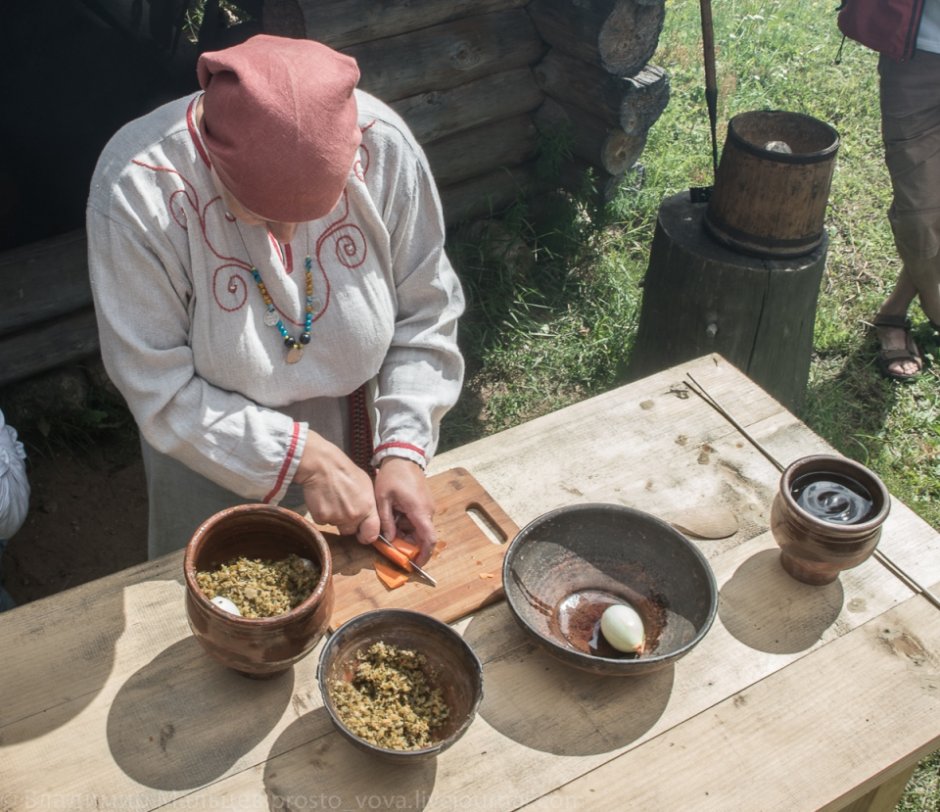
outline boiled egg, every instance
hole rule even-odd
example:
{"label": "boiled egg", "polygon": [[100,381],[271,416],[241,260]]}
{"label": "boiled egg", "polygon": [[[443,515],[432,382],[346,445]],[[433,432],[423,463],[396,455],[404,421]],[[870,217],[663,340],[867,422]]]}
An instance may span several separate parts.
{"label": "boiled egg", "polygon": [[211,599],[211,602],[222,610],[237,616],[242,616],[237,606],[229,599],[220,595]]}
{"label": "boiled egg", "polygon": [[616,650],[626,653],[638,653],[642,651],[645,643],[645,631],[643,622],[639,614],[630,606],[626,604],[613,604],[603,612],[600,622],[601,632],[605,640]]}

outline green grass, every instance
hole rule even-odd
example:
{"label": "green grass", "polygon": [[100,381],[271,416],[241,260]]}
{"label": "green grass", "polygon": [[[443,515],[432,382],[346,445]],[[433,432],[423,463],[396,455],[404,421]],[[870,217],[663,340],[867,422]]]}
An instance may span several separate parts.
{"label": "green grass", "polygon": [[[694,0],[667,0],[666,22],[653,62],[669,71],[672,95],[667,109],[651,130],[639,170],[628,175],[617,198],[600,212],[575,199],[560,199],[535,211],[520,204],[499,227],[454,235],[450,250],[468,291],[469,307],[460,338],[469,363],[465,396],[444,423],[442,445],[447,448],[510,426],[619,385],[630,359],[655,221],[661,201],[688,188],[713,184],[711,137],[705,98],[699,3]],[[842,38],[835,25],[836,2],[797,3],[790,0],[729,0],[713,5],[718,87],[717,143],[723,145],[727,121],[737,113],[764,108],[806,113],[833,125],[841,135],[826,221],[829,244],[817,312],[812,363],[803,420],[841,452],[868,465],[882,477],[891,491],[937,529],[940,521],[940,346],[916,304],[912,312],[916,337],[927,356],[928,371],[915,385],[896,386],[878,376],[871,332],[866,325],[892,287],[900,268],[886,214],[891,188],[882,157],[877,80],[877,55],[848,40],[836,64]],[[899,808],[905,812],[940,809],[940,754],[923,761]],[[557,142],[547,150],[557,158]]]}

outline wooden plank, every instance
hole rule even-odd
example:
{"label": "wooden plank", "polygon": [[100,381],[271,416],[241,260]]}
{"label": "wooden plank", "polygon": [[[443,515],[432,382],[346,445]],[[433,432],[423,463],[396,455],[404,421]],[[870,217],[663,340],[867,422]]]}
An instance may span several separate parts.
{"label": "wooden plank", "polygon": [[503,168],[522,164],[535,158],[538,149],[537,130],[529,115],[522,115],[460,132],[426,145],[425,151],[436,181],[444,187]]}
{"label": "wooden plank", "polygon": [[[778,565],[767,534],[727,552],[713,563],[717,580],[739,606],[726,622],[720,617],[704,642],[673,668],[639,679],[595,678],[563,665],[529,643],[502,602],[483,611],[462,626],[462,633],[484,663],[485,699],[478,718],[462,741],[437,759],[432,775],[413,774],[410,798],[421,798],[418,808],[451,809],[462,799],[490,799],[494,808],[511,809],[537,802],[549,787],[589,777],[619,753],[637,752],[637,759],[644,759],[645,743],[665,737],[696,750],[694,737],[685,738],[684,726],[724,700],[734,684],[746,694],[765,677],[829,645],[891,605],[883,600],[888,593],[899,603],[912,594],[872,562],[864,576],[854,579],[841,590],[823,591],[792,581]],[[308,798],[327,785],[341,808],[356,808],[357,800],[372,796],[389,806],[406,793],[400,773],[360,754],[319,723],[320,713],[313,709],[308,718],[283,734],[266,766],[235,773],[170,805],[170,809],[200,804],[212,797],[236,805],[267,797]],[[623,777],[612,794],[597,795],[595,783],[586,789],[595,804],[599,798],[628,798],[635,809],[694,807],[632,804],[634,795],[626,786],[632,778]],[[759,607],[773,594],[786,609],[775,613]],[[866,602],[861,614],[848,608],[852,599]],[[571,808],[591,807],[580,795]]]}
{"label": "wooden plank", "polygon": [[480,78],[447,90],[423,92],[390,104],[406,121],[418,141],[423,144],[466,130],[531,111],[538,107],[544,97],[537,84],[530,68],[526,66]]}
{"label": "wooden plank", "polygon": [[665,0],[585,0],[579,3],[568,0],[533,0],[527,7],[544,41],[573,57],[598,66],[617,76],[631,76],[639,72],[652,56],[656,49],[665,18]]}
{"label": "wooden plank", "polygon": [[[761,810],[838,809],[940,746],[940,629],[935,608],[922,598],[913,598],[851,633],[770,676],[685,723],[680,740],[674,731],[664,733],[639,751],[626,754],[535,802],[527,810],[576,808],[595,799],[601,787],[606,797],[627,797],[634,809],[742,810],[741,776],[758,789]],[[781,695],[801,698],[786,705],[773,701]],[[825,754],[814,744],[826,741]],[[858,701],[844,701],[847,693]]]}
{"label": "wooden plank", "polygon": [[0,386],[8,384],[54,368],[69,362],[86,358],[98,352],[98,330],[93,307],[88,307],[0,338]]}
{"label": "wooden plank", "polygon": [[[135,808],[153,808],[227,772],[259,762],[278,736],[276,732],[302,713],[316,687],[316,653],[311,653],[281,679],[258,681],[246,679],[210,660],[190,633],[185,616],[181,553],[134,570],[129,578],[102,579],[112,585],[105,593],[97,582],[16,609],[27,630],[16,657],[5,657],[0,667],[5,699],[0,727],[5,756],[0,762],[0,782],[10,809],[22,809],[37,798],[57,799],[58,808],[77,809],[106,804],[119,809],[133,799]],[[0,641],[10,642],[5,633],[11,626],[0,619]],[[56,626],[68,631],[59,639]]]}
{"label": "wooden plank", "polygon": [[364,0],[265,0],[263,8],[263,23],[267,33],[289,36],[306,36],[340,49],[352,45],[395,36],[409,32],[468,17],[523,7],[529,0],[413,0],[384,0],[380,3]]}
{"label": "wooden plank", "polygon": [[553,47],[534,69],[535,78],[545,94],[595,116],[633,136],[644,136],[658,119],[668,104],[670,88],[668,75],[665,70],[653,65],[645,65],[635,76],[618,77],[584,61],[569,56]]}
{"label": "wooden plank", "polygon": [[[87,267],[87,249],[84,229],[80,229],[0,253],[0,335],[13,332],[38,322],[48,321],[91,304],[92,299]],[[5,359],[1,359],[0,365],[1,370]]]}
{"label": "wooden plank", "polygon": [[541,57],[543,46],[526,12],[522,8],[461,19],[383,39],[378,39],[341,49],[357,59],[362,73],[360,86],[388,103],[427,91],[448,89],[493,74],[531,65]]}

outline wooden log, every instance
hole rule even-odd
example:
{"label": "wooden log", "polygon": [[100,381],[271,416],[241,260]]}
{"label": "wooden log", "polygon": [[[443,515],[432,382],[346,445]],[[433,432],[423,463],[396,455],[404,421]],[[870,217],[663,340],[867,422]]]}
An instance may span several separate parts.
{"label": "wooden log", "polygon": [[640,136],[629,135],[622,130],[613,127],[601,119],[564,103],[547,98],[536,114],[536,122],[539,129],[547,139],[567,141],[572,154],[614,176],[622,175],[634,164],[642,152],[646,142],[645,134]]}
{"label": "wooden log", "polygon": [[721,354],[795,414],[803,404],[811,358],[816,307],[828,240],[806,256],[784,260],[758,258],[733,251],[711,238],[703,226],[706,203],[691,203],[688,191],[667,198],[660,207],[645,283],[638,330],[629,368],[630,378],[637,378],[711,352]]}
{"label": "wooden log", "polygon": [[450,185],[505,167],[523,163],[534,158],[538,148],[538,131],[530,115],[522,115],[460,132],[427,145],[425,151],[436,180],[441,185]]}
{"label": "wooden log", "polygon": [[534,69],[536,81],[547,96],[587,111],[633,136],[644,136],[664,111],[668,103],[670,91],[668,74],[663,68],[646,64],[635,76],[625,77],[615,76],[598,67],[567,55],[553,47]]}
{"label": "wooden log", "polygon": [[34,323],[43,323],[62,315],[91,304],[92,299],[87,267],[87,245],[84,229],[79,229],[51,238],[31,243],[0,253],[0,335],[16,331]]}
{"label": "wooden log", "polygon": [[455,184],[441,187],[440,191],[444,212],[445,222],[449,228],[466,221],[499,214],[517,201],[527,198],[539,187],[535,163],[531,162],[520,166],[508,167]]}
{"label": "wooden log", "polygon": [[493,74],[531,65],[540,60],[544,47],[530,19],[522,8],[463,19],[381,40],[377,40],[341,49],[358,60],[362,74],[360,86],[388,103],[427,91],[448,89]]}
{"label": "wooden log", "polygon": [[96,353],[99,347],[97,326],[94,309],[90,306],[49,321],[35,324],[21,331],[3,336],[0,340],[0,387],[80,359],[86,358]]}
{"label": "wooden log", "polygon": [[392,103],[392,107],[405,119],[418,141],[424,144],[460,131],[535,110],[545,98],[528,66],[484,77],[448,90],[424,92]]}
{"label": "wooden log", "polygon": [[267,33],[285,36],[312,38],[338,49],[353,45],[391,37],[458,19],[524,7],[528,0],[395,0],[376,2],[368,0],[263,0],[262,25]]}
{"label": "wooden log", "polygon": [[665,0],[533,0],[528,7],[528,11],[544,41],[571,56],[596,65],[617,76],[630,76],[636,74],[649,61],[656,49],[665,18]]}

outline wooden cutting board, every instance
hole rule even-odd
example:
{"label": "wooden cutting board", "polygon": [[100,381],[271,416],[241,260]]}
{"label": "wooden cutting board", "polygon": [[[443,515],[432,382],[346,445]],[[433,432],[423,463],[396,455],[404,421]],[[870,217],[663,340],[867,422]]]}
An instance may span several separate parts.
{"label": "wooden cutting board", "polygon": [[[454,468],[431,477],[429,482],[436,506],[434,522],[438,537],[437,547],[424,569],[436,579],[438,586],[433,588],[417,575],[399,589],[390,590],[377,578],[373,563],[380,554],[352,538],[339,536],[333,528],[321,529],[330,546],[333,558],[333,577],[336,600],[330,627],[335,629],[356,615],[378,608],[400,608],[423,612],[445,622],[451,622],[502,597],[501,567],[508,542],[514,538],[519,528],[466,469]],[[490,531],[489,535],[474,518],[474,514]]]}

